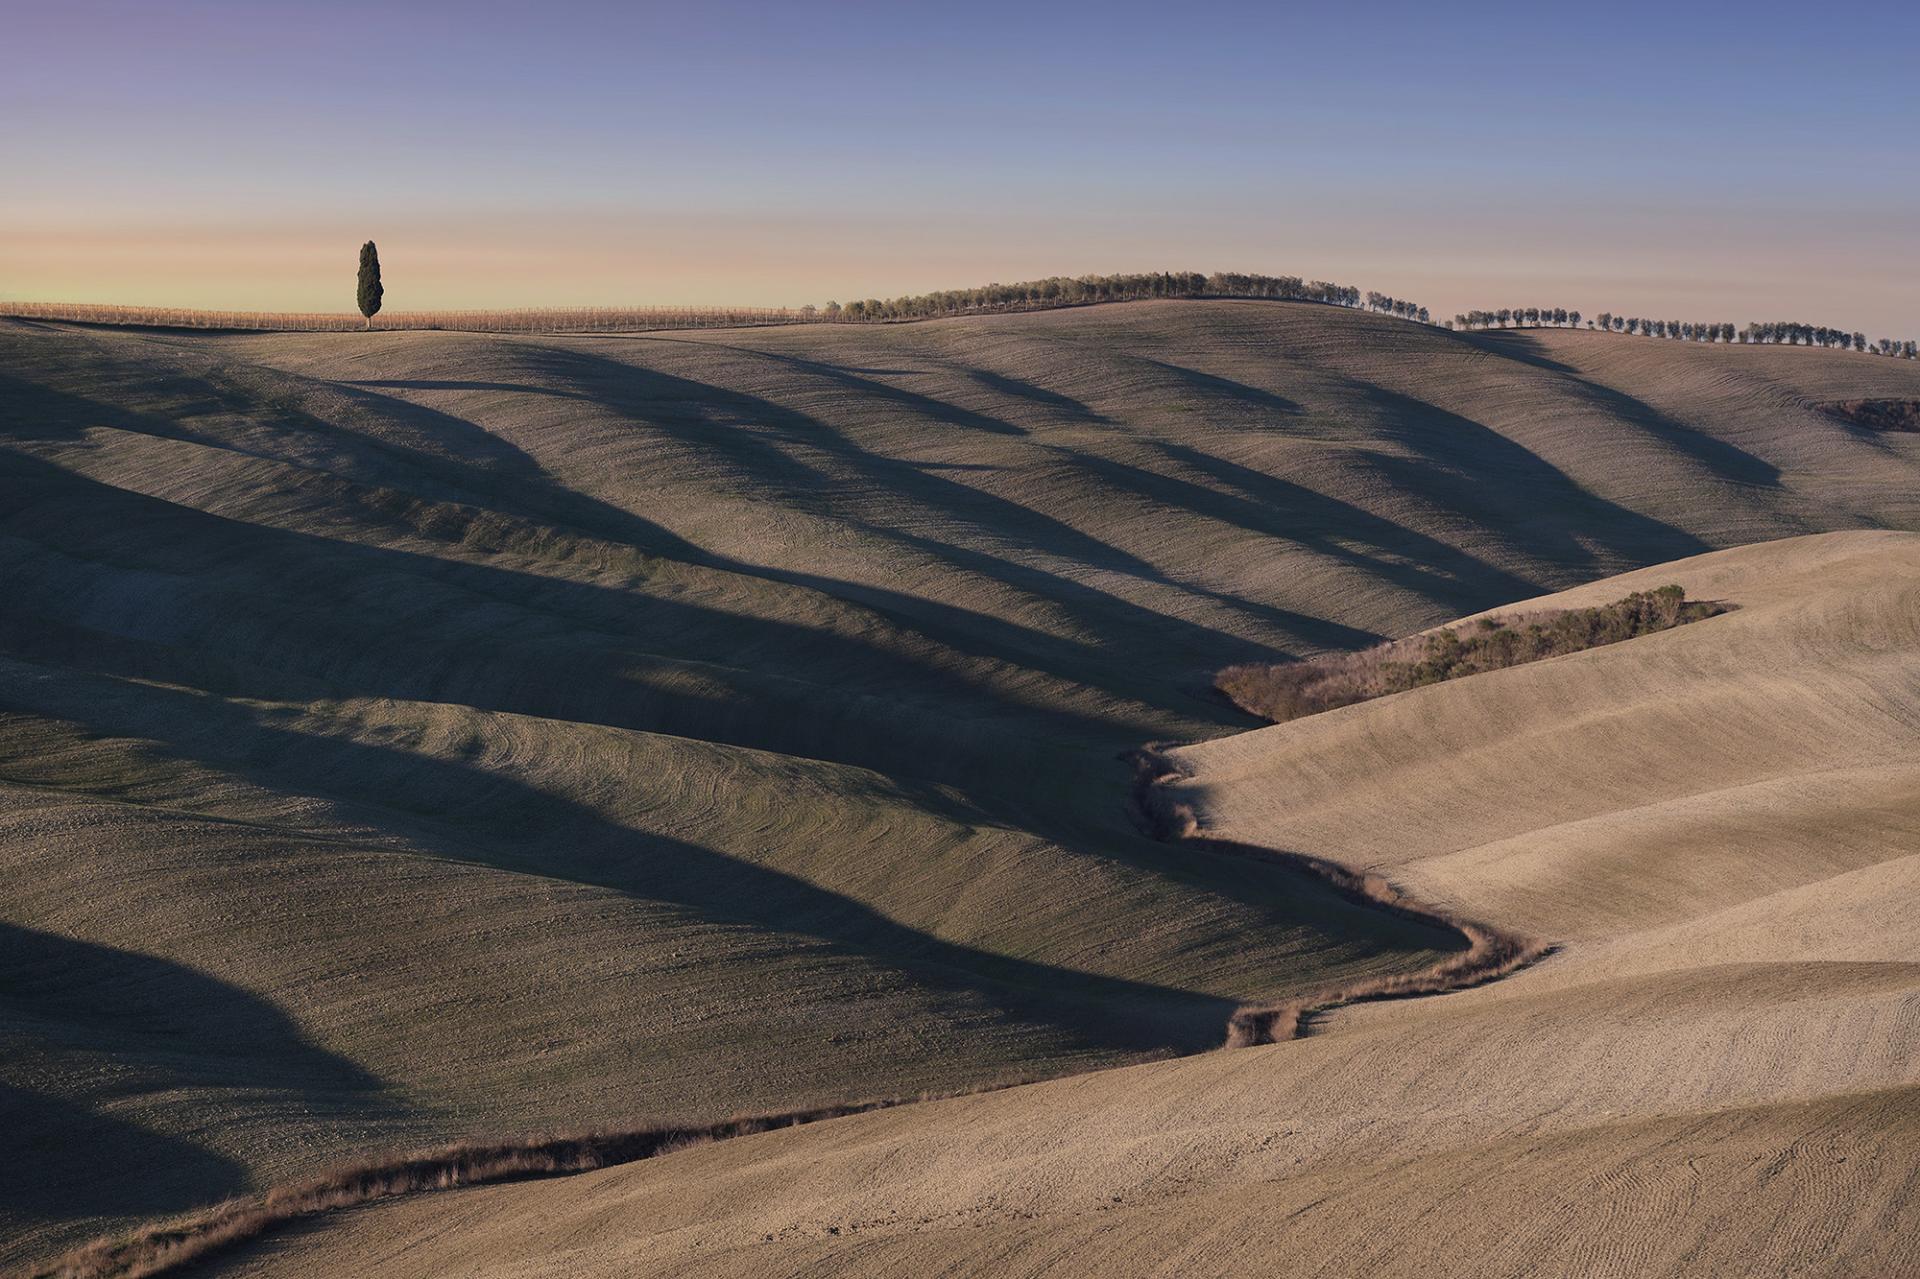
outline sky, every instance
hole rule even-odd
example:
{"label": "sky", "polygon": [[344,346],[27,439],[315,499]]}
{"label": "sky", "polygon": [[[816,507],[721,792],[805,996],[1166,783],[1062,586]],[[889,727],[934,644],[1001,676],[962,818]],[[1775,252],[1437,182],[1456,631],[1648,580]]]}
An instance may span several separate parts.
{"label": "sky", "polygon": [[390,310],[557,305],[794,305],[1082,272],[1234,270],[1330,279],[1427,303],[1437,315],[1517,303],[1701,320],[1800,319],[1900,337],[1920,335],[1920,4],[1637,3],[1095,3],[680,3],[199,0],[0,0],[0,298],[349,312],[359,243],[379,242]]}

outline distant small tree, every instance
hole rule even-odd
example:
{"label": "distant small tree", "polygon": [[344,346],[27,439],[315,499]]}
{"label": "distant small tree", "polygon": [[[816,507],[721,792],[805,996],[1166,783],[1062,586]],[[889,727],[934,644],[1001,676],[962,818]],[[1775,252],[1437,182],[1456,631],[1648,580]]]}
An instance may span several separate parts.
{"label": "distant small tree", "polygon": [[372,318],[381,310],[384,290],[381,280],[381,272],[375,243],[369,239],[360,249],[357,291],[357,301],[358,309],[366,320],[366,326],[370,331]]}

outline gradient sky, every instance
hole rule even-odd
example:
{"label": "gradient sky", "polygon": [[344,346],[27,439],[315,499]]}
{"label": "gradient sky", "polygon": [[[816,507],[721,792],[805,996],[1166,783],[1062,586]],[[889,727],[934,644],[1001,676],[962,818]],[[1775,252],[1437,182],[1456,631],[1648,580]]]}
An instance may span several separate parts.
{"label": "gradient sky", "polygon": [[380,242],[391,309],[581,304],[822,302],[1045,275],[1169,268],[1302,274],[1413,297],[1445,316],[1476,305],[1553,304],[1691,319],[1797,318],[1899,337],[1920,334],[1920,3],[1889,3],[1433,4],[730,4],[0,0],[0,298],[349,311],[359,241]]}

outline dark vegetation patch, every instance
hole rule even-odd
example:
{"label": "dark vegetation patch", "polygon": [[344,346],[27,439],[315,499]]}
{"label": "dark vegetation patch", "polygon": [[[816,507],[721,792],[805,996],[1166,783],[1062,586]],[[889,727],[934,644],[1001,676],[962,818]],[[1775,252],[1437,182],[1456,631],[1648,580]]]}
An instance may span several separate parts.
{"label": "dark vegetation patch", "polygon": [[1827,411],[1843,421],[1876,430],[1920,433],[1920,400],[1908,399],[1858,399],[1838,402],[1827,406]]}
{"label": "dark vegetation patch", "polygon": [[1647,635],[1729,611],[1727,604],[1687,600],[1682,586],[1670,585],[1633,594],[1612,604],[1590,608],[1546,611],[1488,618],[1352,653],[1283,664],[1243,664],[1226,668],[1216,676],[1216,687],[1239,708],[1277,723],[1456,678],[1554,657]]}

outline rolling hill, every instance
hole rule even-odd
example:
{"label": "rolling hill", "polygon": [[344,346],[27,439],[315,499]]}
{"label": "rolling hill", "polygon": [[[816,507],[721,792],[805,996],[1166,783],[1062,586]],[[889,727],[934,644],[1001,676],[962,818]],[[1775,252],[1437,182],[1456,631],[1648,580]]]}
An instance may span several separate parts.
{"label": "rolling hill", "polygon": [[1275,1264],[1302,1275],[1908,1275],[1920,1273],[1920,943],[1912,926],[1920,867],[1920,536],[1867,533],[1808,537],[1707,555],[1536,602],[1582,605],[1669,579],[1738,604],[1738,612],[1644,639],[1427,688],[1174,752],[1213,835],[1335,856],[1465,910],[1514,918],[1563,939],[1558,953],[1500,983],[1438,997],[1356,1006],[1322,1018],[1307,1038],[831,1121],[571,1177],[388,1201],[269,1238],[218,1269],[233,1276],[624,1275],[1226,1274]]}
{"label": "rolling hill", "polygon": [[[1073,1079],[766,1136],[597,1175],[648,1221],[701,1222],[666,1170],[698,1164],[743,1179],[726,1239],[803,1201],[755,1208],[754,1177],[824,1197],[942,1114],[979,1125],[925,1158],[985,1157],[994,1131],[1079,1143],[1197,1105],[1237,1131],[1255,1094],[1280,1105],[1310,1083],[1333,1109],[1402,1036],[1512,1034],[1516,1064],[1531,1041],[1515,1010],[1565,1017],[1561,975],[1611,943],[1656,928],[1710,950],[1694,916],[1770,905],[1741,875],[1788,883],[1815,914],[1838,871],[1874,877],[1903,803],[1894,731],[1912,690],[1892,657],[1868,670],[1835,579],[1913,559],[1898,534],[1805,541],[1689,563],[1741,611],[1599,653],[1461,682],[1513,696],[1429,690],[1263,732],[1208,692],[1224,664],[1350,647],[1667,560],[1826,530],[1920,529],[1920,439],[1836,418],[1836,402],[1920,400],[1914,365],[1806,349],[1686,346],[1580,333],[1453,334],[1326,306],[1176,301],[908,325],[587,337],[403,334],[229,335],[0,323],[0,884],[4,1115],[30,1155],[0,1174],[5,1260],[310,1172],[346,1157],[475,1134],[701,1119],[1064,1074]],[[1143,743],[1226,740],[1188,749],[1200,808],[1233,837],[1388,869],[1426,893],[1569,943],[1565,956],[1479,993],[1355,1010],[1302,1044],[1077,1074],[1212,1048],[1236,1005],[1427,966],[1460,945],[1454,933],[1373,910],[1286,868],[1155,843],[1128,820],[1126,752]],[[1756,1144],[1787,1127],[1912,1115],[1893,1070],[1844,1089],[1734,1089],[1751,1107],[1620,1108],[1652,1128],[1601,1127],[1621,1153],[1663,1140],[1661,1124],[1720,1124]],[[1671,651],[1683,670],[1720,650],[1693,635],[1751,637],[1727,662],[1785,645],[1867,706],[1775,743],[1791,678],[1750,711],[1729,693],[1660,697],[1680,677],[1638,655]],[[1663,791],[1623,763],[1571,796],[1531,781],[1504,825],[1487,814],[1563,730],[1605,761],[1729,714],[1727,748],[1690,762],[1760,808],[1706,801],[1684,776]],[[1680,831],[1767,826],[1764,859],[1675,871],[1685,889],[1638,887],[1641,809],[1657,802]],[[1670,988],[1710,1006],[1721,967],[1621,941],[1593,1038]],[[446,1212],[545,1212],[583,1232],[573,1178],[353,1216],[397,1238]],[[1761,954],[1784,999],[1841,979],[1868,1020],[1903,987],[1875,941],[1857,973]],[[969,1175],[927,1172],[966,1216],[1026,1157],[1013,1148]],[[1806,850],[1866,796],[1885,822],[1816,857]],[[1385,1161],[1441,1148],[1435,1110],[1375,1152]],[[763,1151],[814,1161],[841,1142],[851,1162],[813,1188]],[[1103,1107],[1070,1141],[1022,1106]],[[1494,1114],[1446,1155],[1521,1132]],[[1419,710],[1480,732],[1464,754]],[[1539,692],[1564,670],[1599,671],[1593,687]],[[1800,842],[1761,819],[1765,800],[1793,813]],[[1899,648],[1899,594],[1872,621]],[[1552,720],[1575,690],[1593,704],[1585,718]],[[1066,1250],[1077,1235],[1031,1224],[1032,1238]],[[465,1269],[453,1240],[422,1271]],[[806,1250],[739,1263],[781,1271]],[[1421,1105],[1403,1080],[1378,1105]],[[1214,1177],[1205,1195],[1257,1193]],[[1294,757],[1275,732],[1325,751]],[[607,1247],[660,1244],[613,1230]]]}

